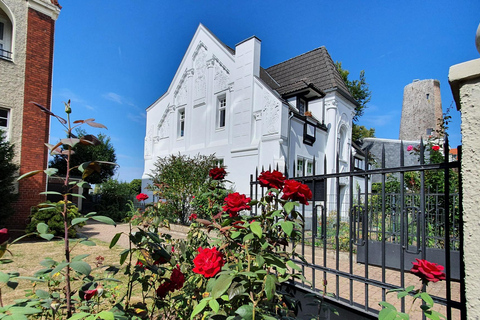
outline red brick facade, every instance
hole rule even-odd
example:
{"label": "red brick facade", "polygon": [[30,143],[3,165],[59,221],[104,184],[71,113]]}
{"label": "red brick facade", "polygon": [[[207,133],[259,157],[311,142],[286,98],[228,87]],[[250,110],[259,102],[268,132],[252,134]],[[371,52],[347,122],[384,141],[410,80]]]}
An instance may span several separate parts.
{"label": "red brick facade", "polygon": [[[20,175],[34,170],[45,169],[48,163],[48,151],[44,144],[49,141],[49,128],[50,120],[48,115],[29,102],[34,101],[50,109],[51,100],[53,60],[54,38],[54,30],[55,22],[51,17],[30,8],[28,12],[28,22],[26,56],[24,97],[23,126],[21,149]],[[30,208],[45,200],[45,196],[39,195],[40,192],[46,191],[46,176],[42,173],[19,182],[19,199],[15,205],[16,214],[10,219],[9,224],[12,229],[24,229],[30,213]]]}

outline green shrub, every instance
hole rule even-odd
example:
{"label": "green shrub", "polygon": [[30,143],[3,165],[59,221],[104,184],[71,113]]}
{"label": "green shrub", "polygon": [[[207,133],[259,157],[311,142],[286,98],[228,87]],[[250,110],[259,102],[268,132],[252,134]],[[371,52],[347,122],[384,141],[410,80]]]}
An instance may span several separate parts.
{"label": "green shrub", "polygon": [[[31,219],[30,223],[26,226],[26,233],[35,232],[36,230],[37,224],[42,222],[48,225],[51,233],[56,236],[64,236],[64,222],[62,212],[64,205],[64,201],[61,201],[54,203],[47,201],[46,204],[55,204],[55,207],[49,208],[43,207],[33,207],[32,212],[30,217]],[[67,217],[69,225],[73,219],[81,216],[81,213],[78,212],[78,209],[73,203],[69,202],[68,203]],[[69,237],[76,237],[77,233],[77,228],[82,227],[86,224],[84,223],[76,224],[76,228],[73,227],[69,229],[68,233]]]}
{"label": "green shrub", "polygon": [[116,221],[123,221],[127,215],[128,211],[127,202],[133,200],[135,195],[129,183],[125,182],[119,182],[118,180],[110,179],[100,185],[98,192],[100,199],[95,206],[95,210],[101,215],[109,217]]}
{"label": "green shrub", "polygon": [[15,192],[14,181],[15,183],[15,174],[18,168],[18,166],[13,162],[14,154],[14,148],[5,137],[3,131],[0,129],[0,224],[4,222],[7,218],[13,214],[14,210],[11,204],[16,200],[18,196]]}

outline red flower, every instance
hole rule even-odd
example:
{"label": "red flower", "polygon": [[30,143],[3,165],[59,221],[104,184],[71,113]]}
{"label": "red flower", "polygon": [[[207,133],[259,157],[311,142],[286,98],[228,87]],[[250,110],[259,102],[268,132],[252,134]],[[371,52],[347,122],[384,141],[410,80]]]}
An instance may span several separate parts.
{"label": "red flower", "polygon": [[258,179],[259,182],[262,187],[281,189],[283,188],[285,177],[283,174],[278,171],[274,170],[273,172],[267,171],[262,172]]}
{"label": "red flower", "polygon": [[84,292],[84,300],[90,300],[94,297],[97,296],[101,296],[103,293],[103,287],[100,285],[98,285],[95,289],[91,290],[88,290]]}
{"label": "red flower", "polygon": [[228,212],[230,216],[232,218],[237,216],[239,211],[246,210],[250,210],[251,208],[248,204],[251,200],[251,199],[242,194],[242,195],[237,192],[233,193],[228,194],[224,201],[223,211]]}
{"label": "red flower", "polygon": [[198,218],[198,217],[196,213],[192,213],[189,217],[188,219],[191,221]]}
{"label": "red flower", "polygon": [[149,198],[148,195],[144,194],[145,193],[141,193],[137,195],[136,198],[139,201],[144,201],[148,199]]}
{"label": "red flower", "polygon": [[214,180],[223,180],[226,175],[227,174],[224,168],[218,167],[214,168],[212,168],[209,172],[209,176]]}
{"label": "red flower", "polygon": [[426,260],[416,259],[417,262],[412,262],[413,266],[410,271],[422,279],[422,280],[426,285],[429,282],[437,282],[441,280],[445,280],[446,276],[443,271],[444,267],[435,263],[430,262]]}
{"label": "red flower", "polygon": [[407,147],[407,151],[412,151],[413,150],[413,146],[411,145],[410,145]]}
{"label": "red flower", "polygon": [[432,150],[435,151],[439,151],[440,150],[440,146],[437,145],[433,145],[435,146],[432,146]]}
{"label": "red flower", "polygon": [[0,245],[2,245],[9,240],[10,236],[9,237],[8,229],[6,228],[2,228],[4,229],[0,229]]}
{"label": "red flower", "polygon": [[180,267],[178,264],[174,270],[173,270],[171,275],[170,278],[172,291],[174,290],[178,290],[182,288],[185,281],[185,277],[183,273],[180,271]]}
{"label": "red flower", "polygon": [[281,198],[285,200],[299,201],[301,204],[308,205],[308,200],[312,199],[312,193],[308,186],[297,181],[293,180],[286,180],[283,190],[283,194]]}
{"label": "red flower", "polygon": [[156,289],[156,293],[157,297],[162,298],[164,298],[171,290],[171,285],[169,281],[165,281]]}
{"label": "red flower", "polygon": [[221,252],[217,251],[216,247],[212,248],[205,248],[199,247],[197,256],[193,260],[195,267],[193,268],[193,272],[203,275],[207,278],[213,277],[220,271],[224,264],[223,254]]}

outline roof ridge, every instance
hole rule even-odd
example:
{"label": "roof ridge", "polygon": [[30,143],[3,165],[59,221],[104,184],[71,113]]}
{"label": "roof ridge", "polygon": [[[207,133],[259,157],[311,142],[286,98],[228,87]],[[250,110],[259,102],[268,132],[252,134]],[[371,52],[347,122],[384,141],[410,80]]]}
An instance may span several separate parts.
{"label": "roof ridge", "polygon": [[325,49],[326,52],[327,51],[325,46],[320,46],[320,47],[313,49],[309,51],[293,57],[281,62],[271,66],[265,69],[268,69],[282,64],[290,61],[291,60],[292,60],[305,55],[321,49]]}

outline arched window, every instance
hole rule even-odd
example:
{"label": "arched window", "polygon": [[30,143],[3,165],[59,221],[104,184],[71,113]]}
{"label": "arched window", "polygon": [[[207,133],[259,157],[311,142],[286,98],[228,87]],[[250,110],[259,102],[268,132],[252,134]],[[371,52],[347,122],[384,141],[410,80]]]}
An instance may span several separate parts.
{"label": "arched window", "polygon": [[345,127],[346,126],[342,126],[339,133],[338,144],[338,148],[339,158],[342,160],[346,160],[347,154],[346,146],[347,138],[346,139],[347,131]]}
{"label": "arched window", "polygon": [[6,59],[8,60],[12,60],[12,38],[13,26],[12,21],[8,14],[7,8],[0,1],[0,58]]}

